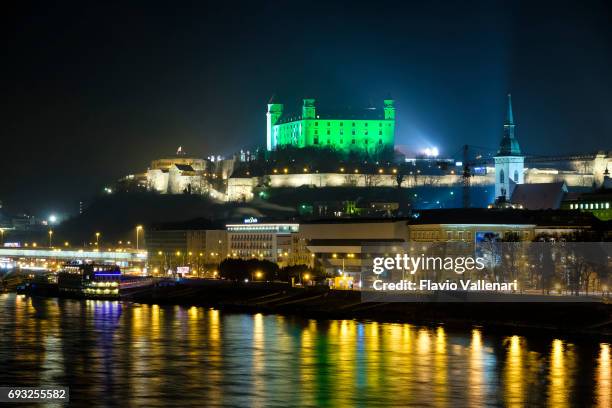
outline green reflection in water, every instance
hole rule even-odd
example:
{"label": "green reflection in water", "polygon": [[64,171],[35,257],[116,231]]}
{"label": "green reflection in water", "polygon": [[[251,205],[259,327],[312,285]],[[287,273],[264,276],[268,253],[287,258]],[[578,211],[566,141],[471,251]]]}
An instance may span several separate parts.
{"label": "green reflection in water", "polygon": [[[611,407],[611,380],[610,345],[606,343],[575,344],[563,338],[545,339],[510,336],[501,338],[487,334],[485,327],[464,331],[449,331],[442,326],[426,327],[400,323],[363,322],[351,320],[318,320],[258,314],[232,314],[199,307],[153,306],[113,302],[40,299],[0,294],[0,307],[4,314],[0,322],[0,383],[19,385],[58,384],[71,386],[71,397],[75,403],[95,401],[101,405],[163,406],[170,404],[185,406],[327,406],[384,405],[388,406],[425,405],[444,407],[496,405],[517,406],[535,405],[564,406],[577,405],[577,401],[591,401],[598,407]],[[580,381],[579,374],[593,381]]]}

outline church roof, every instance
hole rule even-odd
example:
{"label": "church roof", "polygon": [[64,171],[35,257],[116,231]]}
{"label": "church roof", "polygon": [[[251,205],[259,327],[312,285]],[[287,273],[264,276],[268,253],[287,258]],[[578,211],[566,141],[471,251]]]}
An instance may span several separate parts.
{"label": "church roof", "polygon": [[502,140],[498,151],[496,156],[522,156],[518,141],[515,137],[514,133],[515,129],[511,97],[511,94],[508,94],[507,110],[504,125],[504,132]]}
{"label": "church roof", "polygon": [[500,144],[500,147],[497,153],[497,156],[521,156],[520,146],[519,146],[518,142],[515,138],[511,138],[504,136]]}
{"label": "church roof", "polygon": [[511,197],[510,202],[514,204],[520,204],[524,208],[533,210],[550,209],[559,209],[564,196],[567,192],[567,188],[564,182],[556,182],[554,183],[544,183],[522,184],[517,184],[514,189]]}

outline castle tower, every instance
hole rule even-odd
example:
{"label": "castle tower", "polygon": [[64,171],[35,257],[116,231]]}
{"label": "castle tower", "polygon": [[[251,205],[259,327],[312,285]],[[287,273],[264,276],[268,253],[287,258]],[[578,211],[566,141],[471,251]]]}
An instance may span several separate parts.
{"label": "castle tower", "polygon": [[510,94],[508,94],[506,118],[504,124],[503,137],[500,144],[499,150],[494,158],[495,164],[495,198],[504,197],[507,201],[511,197],[515,184],[524,184],[524,157],[521,153],[518,141],[515,136],[515,126],[513,115],[512,103]]}
{"label": "castle tower", "polygon": [[316,114],[315,99],[304,99],[303,101],[302,114],[302,119],[314,119],[316,118]]}
{"label": "castle tower", "polygon": [[272,132],[272,128],[279,120],[282,115],[283,111],[283,104],[273,103],[275,102],[271,99],[267,106],[268,106],[267,115],[266,113],[267,121],[267,150],[270,151],[274,149],[276,145],[276,141]]}
{"label": "castle tower", "polygon": [[384,119],[391,120],[395,120],[395,113],[394,100],[392,99],[385,99],[384,102]]}

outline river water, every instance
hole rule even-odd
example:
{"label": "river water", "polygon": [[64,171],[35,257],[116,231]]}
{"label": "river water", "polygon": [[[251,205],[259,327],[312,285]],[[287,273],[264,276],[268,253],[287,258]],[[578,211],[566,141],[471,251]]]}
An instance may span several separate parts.
{"label": "river water", "polygon": [[612,406],[612,372],[610,344],[600,340],[572,340],[544,335],[529,337],[488,333],[486,328],[457,331],[436,327],[343,320],[319,320],[273,315],[227,313],[209,308],[145,305],[105,301],[60,300],[52,298],[35,298],[3,293],[0,297],[0,385],[30,386],[43,385],[70,386],[71,406],[237,406],[241,407],[298,406],[438,406],[442,407],[481,406]]}

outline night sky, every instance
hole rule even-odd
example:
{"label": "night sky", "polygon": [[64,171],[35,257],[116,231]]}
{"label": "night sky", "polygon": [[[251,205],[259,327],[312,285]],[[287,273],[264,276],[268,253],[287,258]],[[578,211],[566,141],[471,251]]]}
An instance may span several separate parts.
{"label": "night sky", "polygon": [[464,143],[496,149],[501,134],[506,93],[512,91],[519,142],[527,154],[552,155],[612,149],[612,6],[604,1],[505,2],[488,0],[483,2],[449,1],[294,2],[290,1],[206,2],[122,2],[112,5],[102,2],[20,3],[19,9],[3,10],[1,20],[3,35],[2,78],[0,87],[2,143],[0,198],[10,211],[27,210],[41,215],[54,211],[77,211],[79,199],[87,198],[123,175],[144,170],[151,159],[174,153],[179,145],[193,155],[226,154],[265,142],[265,108],[272,94],[290,110],[297,110],[303,97],[317,98],[319,108],[380,106],[389,93],[397,102],[397,143],[415,149],[436,145],[443,155],[456,155]]}

